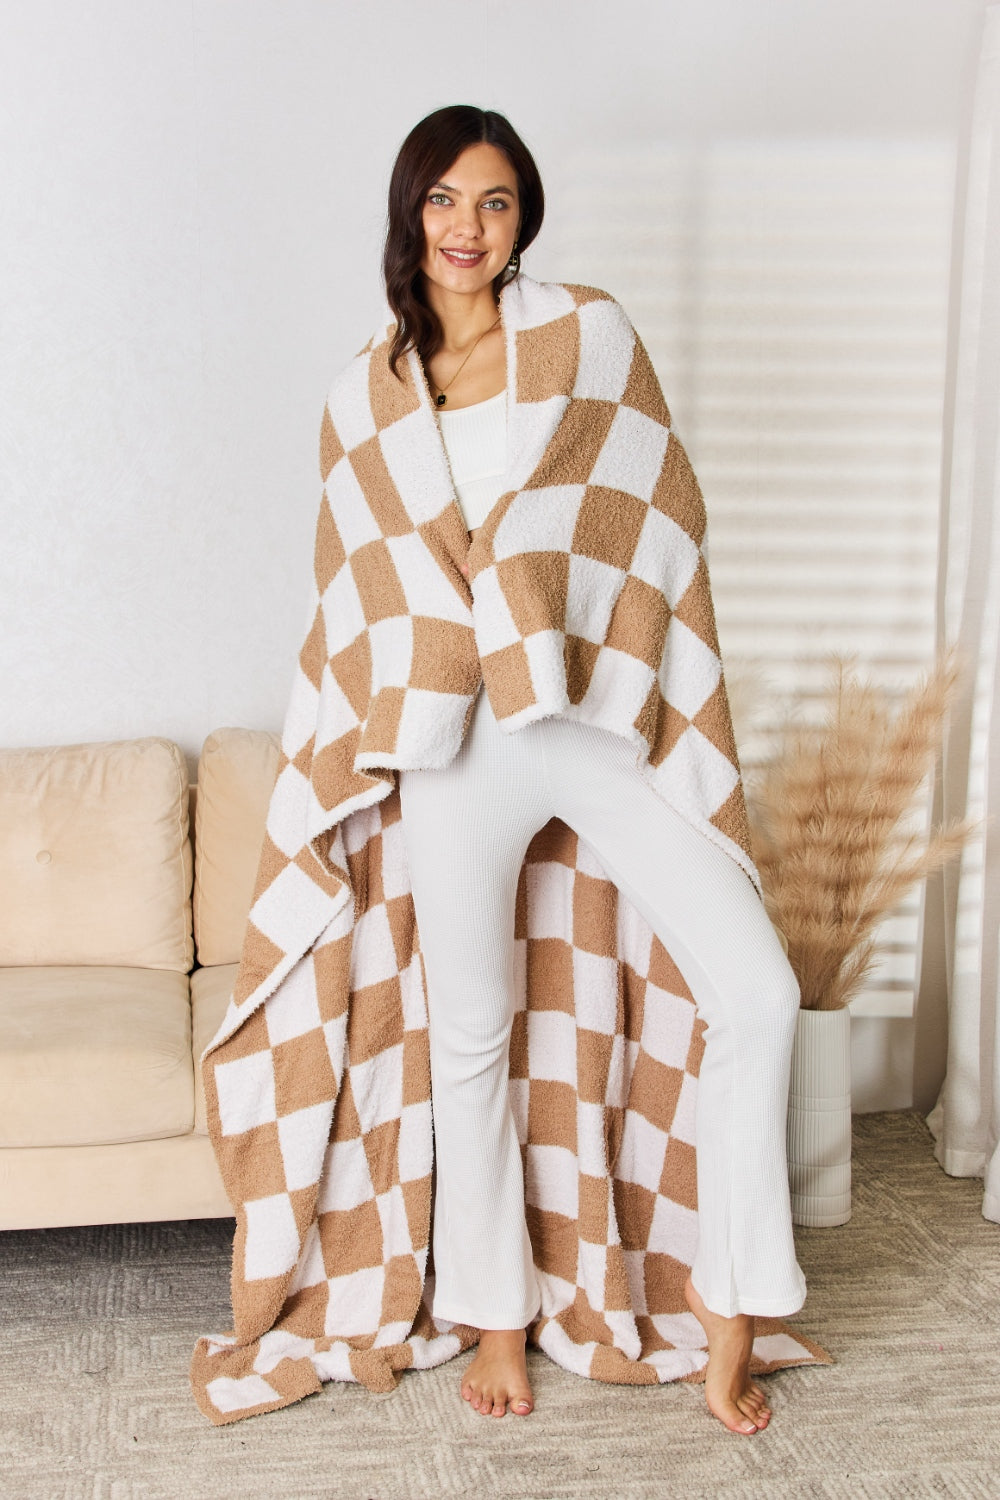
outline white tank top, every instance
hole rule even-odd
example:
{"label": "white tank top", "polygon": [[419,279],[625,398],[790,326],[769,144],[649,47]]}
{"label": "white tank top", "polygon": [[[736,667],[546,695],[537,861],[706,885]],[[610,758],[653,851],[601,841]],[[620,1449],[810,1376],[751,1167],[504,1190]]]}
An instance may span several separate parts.
{"label": "white tank top", "polygon": [[482,524],[502,492],[502,482],[506,466],[506,388],[493,397],[459,409],[440,408],[436,410],[460,507],[468,530],[474,530]]}

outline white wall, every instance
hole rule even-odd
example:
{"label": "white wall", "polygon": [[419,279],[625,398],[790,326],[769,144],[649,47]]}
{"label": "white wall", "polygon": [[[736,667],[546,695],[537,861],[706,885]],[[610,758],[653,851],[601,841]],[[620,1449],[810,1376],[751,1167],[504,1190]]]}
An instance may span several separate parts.
{"label": "white wall", "polygon": [[[222,723],[280,728],[305,615],[318,484],[318,424],[328,380],[370,334],[379,306],[378,266],[390,162],[412,123],[440,104],[468,101],[504,111],[535,152],[548,193],[548,219],[524,266],[534,276],[593,281],[621,296],[639,325],[645,281],[628,204],[608,198],[607,173],[587,174],[587,160],[633,159],[632,203],[641,204],[651,141],[671,146],[690,176],[723,153],[766,162],[795,145],[815,146],[820,197],[824,158],[843,175],[845,154],[936,163],[913,200],[925,244],[938,236],[930,273],[931,324],[943,326],[951,178],[982,0],[619,0],[437,0],[348,0],[194,0],[187,6],[131,0],[6,0],[0,49],[0,282],[0,742],[12,746],[167,733],[195,760],[204,735]],[[910,1037],[884,1028],[856,1059],[857,1096],[863,1106],[908,1103]],[[757,169],[748,175],[741,213],[779,241],[789,203]],[[692,190],[673,199],[673,227],[696,238],[705,199]],[[762,405],[746,438],[749,452],[768,442],[770,414]],[[671,394],[698,433],[701,408],[683,383]],[[658,363],[683,369],[682,349],[664,335]]]}

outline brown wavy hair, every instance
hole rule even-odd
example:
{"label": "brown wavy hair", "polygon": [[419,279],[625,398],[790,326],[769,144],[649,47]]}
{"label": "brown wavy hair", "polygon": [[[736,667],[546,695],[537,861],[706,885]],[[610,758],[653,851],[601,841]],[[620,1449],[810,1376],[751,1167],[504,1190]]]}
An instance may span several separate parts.
{"label": "brown wavy hair", "polygon": [[[517,236],[518,254],[537,237],[544,214],[544,196],[539,171],[529,150],[503,114],[469,105],[452,105],[438,109],[420,120],[405,137],[394,164],[389,185],[386,235],[382,261],[386,298],[399,324],[389,352],[389,366],[398,379],[397,361],[412,346],[425,365],[444,341],[440,320],[424,299],[419,269],[425,248],[422,217],[425,194],[470,144],[490,143],[506,155],[516,175],[522,221]],[[493,281],[494,297],[517,275],[505,267]]]}

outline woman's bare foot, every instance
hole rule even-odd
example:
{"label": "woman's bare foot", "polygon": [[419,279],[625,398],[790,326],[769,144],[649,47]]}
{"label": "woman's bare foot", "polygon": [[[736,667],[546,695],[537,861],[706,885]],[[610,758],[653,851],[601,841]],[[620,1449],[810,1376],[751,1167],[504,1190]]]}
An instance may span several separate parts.
{"label": "woman's bare foot", "polygon": [[730,1431],[749,1435],[766,1427],[771,1414],[763,1390],[750,1379],[749,1367],[754,1335],[754,1317],[744,1314],[726,1318],[710,1311],[694,1288],[689,1276],[685,1286],[685,1294],[689,1307],[703,1327],[708,1338],[709,1358],[705,1384],[706,1401],[710,1410]]}
{"label": "woman's bare foot", "polygon": [[482,1330],[476,1355],[466,1370],[461,1389],[462,1397],[481,1415],[504,1416],[509,1402],[512,1414],[527,1416],[533,1410],[533,1399],[527,1372],[525,1352],[525,1329],[514,1330]]}

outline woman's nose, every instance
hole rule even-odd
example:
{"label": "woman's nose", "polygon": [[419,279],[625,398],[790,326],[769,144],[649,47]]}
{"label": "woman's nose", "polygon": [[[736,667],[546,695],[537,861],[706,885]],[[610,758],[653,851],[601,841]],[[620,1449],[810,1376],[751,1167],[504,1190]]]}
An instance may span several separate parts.
{"label": "woman's nose", "polygon": [[453,231],[464,234],[471,238],[476,238],[480,234],[481,228],[478,213],[475,208],[463,208],[460,204],[456,208],[452,221]]}

